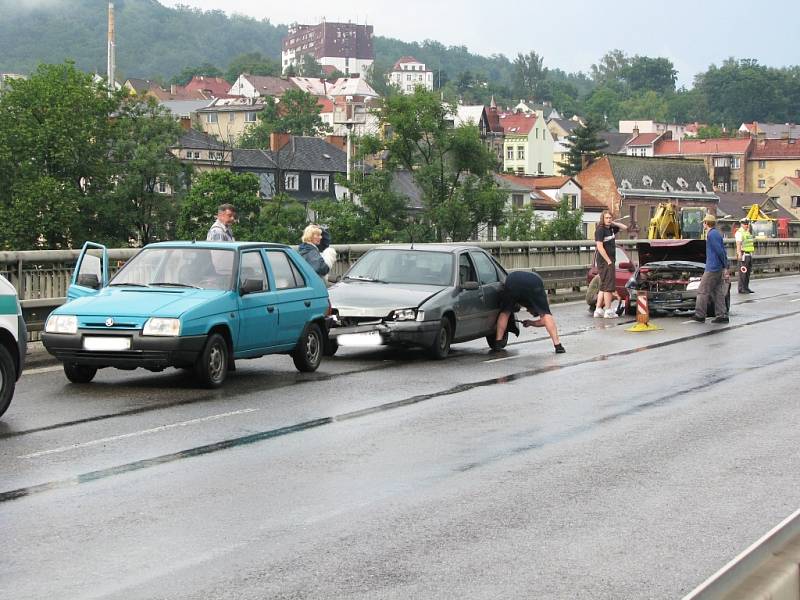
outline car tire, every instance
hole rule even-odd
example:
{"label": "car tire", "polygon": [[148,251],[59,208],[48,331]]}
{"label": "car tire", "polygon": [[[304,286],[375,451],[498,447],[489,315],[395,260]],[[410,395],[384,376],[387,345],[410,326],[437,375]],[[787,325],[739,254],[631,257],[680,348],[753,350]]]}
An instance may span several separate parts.
{"label": "car tire", "polygon": [[0,416],[4,415],[10,404],[14,393],[16,381],[16,371],[14,359],[8,349],[4,346],[0,344]]}
{"label": "car tire", "polygon": [[492,350],[501,350],[506,347],[508,340],[508,331],[506,331],[502,339],[496,340],[495,334],[489,334],[486,338],[487,343]]}
{"label": "car tire", "polygon": [[312,372],[318,369],[321,362],[325,344],[322,333],[319,326],[315,323],[309,323],[306,327],[296,347],[291,354],[295,367],[301,372]]}
{"label": "car tire", "polygon": [[80,365],[72,363],[64,363],[63,367],[65,375],[70,382],[77,384],[83,384],[91,382],[97,373],[97,368],[92,366]]}
{"label": "car tire", "polygon": [[438,330],[434,341],[429,350],[432,357],[437,360],[445,359],[449,354],[450,350],[450,346],[452,339],[452,326],[449,320],[445,317],[440,322]]}
{"label": "car tire", "polygon": [[217,388],[221,386],[225,380],[227,375],[229,364],[229,354],[227,342],[223,336],[217,333],[212,333],[208,338],[203,350],[198,358],[194,368],[196,377],[199,383],[203,386],[209,388]]}
{"label": "car tire", "polygon": [[339,344],[335,339],[331,339],[326,337],[324,345],[323,354],[326,357],[333,357],[337,352],[339,348]]}

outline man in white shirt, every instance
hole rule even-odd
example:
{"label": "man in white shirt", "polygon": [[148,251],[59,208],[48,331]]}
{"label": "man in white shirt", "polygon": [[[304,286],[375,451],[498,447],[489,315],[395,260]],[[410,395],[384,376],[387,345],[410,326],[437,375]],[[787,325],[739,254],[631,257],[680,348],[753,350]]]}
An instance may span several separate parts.
{"label": "man in white shirt", "polygon": [[230,225],[236,220],[236,212],[235,207],[231,204],[223,204],[218,207],[217,219],[208,231],[207,237],[207,241],[226,242],[231,242],[235,241]]}

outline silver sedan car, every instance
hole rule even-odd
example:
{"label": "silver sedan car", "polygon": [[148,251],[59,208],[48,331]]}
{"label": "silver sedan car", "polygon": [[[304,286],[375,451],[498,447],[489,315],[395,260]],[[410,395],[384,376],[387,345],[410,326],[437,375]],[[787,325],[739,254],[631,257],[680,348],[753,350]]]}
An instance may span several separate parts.
{"label": "silver sedan car", "polygon": [[332,313],[328,335],[327,354],[334,354],[339,346],[373,346],[384,345],[425,347],[435,359],[444,359],[449,353],[451,344],[485,337],[491,348],[503,348],[508,337],[495,343],[494,333],[502,289],[507,273],[488,253],[478,247],[434,244],[376,247],[363,255],[329,291]]}

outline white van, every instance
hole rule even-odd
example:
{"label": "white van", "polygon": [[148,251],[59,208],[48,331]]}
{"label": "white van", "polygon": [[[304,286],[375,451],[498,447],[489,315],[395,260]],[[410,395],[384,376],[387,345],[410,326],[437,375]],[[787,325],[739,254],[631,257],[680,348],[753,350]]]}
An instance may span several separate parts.
{"label": "white van", "polygon": [[27,331],[15,288],[4,277],[0,276],[0,416],[7,410],[12,399],[16,383],[22,371],[25,357],[27,341]]}

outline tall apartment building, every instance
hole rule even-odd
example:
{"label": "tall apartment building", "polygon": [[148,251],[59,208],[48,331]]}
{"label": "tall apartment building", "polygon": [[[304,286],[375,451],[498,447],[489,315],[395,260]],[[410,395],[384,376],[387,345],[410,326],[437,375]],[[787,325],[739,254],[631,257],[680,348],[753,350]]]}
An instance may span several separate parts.
{"label": "tall apartment building", "polygon": [[369,25],[360,25],[349,23],[339,23],[323,22],[318,25],[306,25],[294,24],[289,27],[289,31],[282,44],[282,66],[284,70],[291,65],[299,66],[304,55],[311,54],[322,66],[329,65],[347,75],[358,75],[363,77],[374,61],[373,37],[373,27]]}

